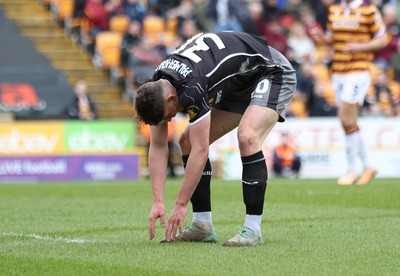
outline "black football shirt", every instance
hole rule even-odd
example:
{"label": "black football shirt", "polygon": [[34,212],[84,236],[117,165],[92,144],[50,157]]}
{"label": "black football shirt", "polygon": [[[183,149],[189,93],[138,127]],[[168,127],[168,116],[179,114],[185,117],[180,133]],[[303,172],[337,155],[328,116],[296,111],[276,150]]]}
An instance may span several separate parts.
{"label": "black football shirt", "polygon": [[[166,79],[176,88],[180,102],[190,119],[190,124],[194,124],[209,114],[211,106],[217,108],[225,103],[233,104],[238,103],[242,105],[250,103],[251,95],[259,81],[265,75],[272,74],[277,67],[273,60],[266,39],[245,33],[231,32],[221,32],[219,33],[201,33],[189,39],[179,47],[160,64],[149,81],[155,81],[161,79]],[[265,89],[261,86],[256,89]]]}

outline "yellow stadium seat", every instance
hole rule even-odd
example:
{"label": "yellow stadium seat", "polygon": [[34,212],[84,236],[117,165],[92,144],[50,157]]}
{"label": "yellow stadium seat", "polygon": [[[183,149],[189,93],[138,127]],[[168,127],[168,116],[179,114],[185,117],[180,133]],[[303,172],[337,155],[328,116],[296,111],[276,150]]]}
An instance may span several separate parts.
{"label": "yellow stadium seat", "polygon": [[112,17],[111,17],[109,21],[109,27],[111,31],[115,31],[117,32],[124,33],[128,28],[130,21],[129,17],[126,15],[116,15]]}
{"label": "yellow stadium seat", "polygon": [[120,49],[118,48],[106,48],[103,53],[102,56],[102,63],[103,69],[109,69],[113,67],[118,67],[120,63]]}
{"label": "yellow stadium seat", "polygon": [[160,38],[162,39],[165,33],[166,29],[166,27],[165,20],[161,17],[160,16],[148,15],[143,20],[143,35],[148,35],[146,36],[150,37],[152,44],[156,44],[160,43]]}
{"label": "yellow stadium seat", "polygon": [[371,73],[371,83],[374,83],[376,78],[378,74],[379,73],[383,71],[384,69],[380,66],[373,63],[371,63],[369,68]]}
{"label": "yellow stadium seat", "polygon": [[119,66],[119,60],[120,48],[123,34],[118,32],[112,31],[103,31],[98,34],[95,39],[95,56],[94,60],[97,60],[98,62],[94,62],[97,67],[101,67],[104,69],[108,69],[112,66]]}
{"label": "yellow stadium seat", "polygon": [[55,16],[60,20],[63,20],[71,18],[73,13],[74,7],[74,0],[51,0],[51,4],[53,12],[55,12]]}
{"label": "yellow stadium seat", "polygon": [[388,85],[389,88],[391,92],[392,98],[395,99],[400,97],[400,84],[397,82],[393,80],[389,80]]}
{"label": "yellow stadium seat", "polygon": [[313,64],[311,69],[312,71],[313,76],[318,80],[323,81],[329,81],[331,77],[330,78],[330,73],[329,69],[325,64],[321,63],[315,63],[317,64]]}

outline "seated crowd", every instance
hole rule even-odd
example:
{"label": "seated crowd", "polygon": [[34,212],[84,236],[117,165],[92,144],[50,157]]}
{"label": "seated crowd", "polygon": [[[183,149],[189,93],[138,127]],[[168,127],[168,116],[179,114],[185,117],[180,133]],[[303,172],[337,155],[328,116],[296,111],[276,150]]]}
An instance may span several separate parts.
{"label": "seated crowd", "polygon": [[[299,117],[336,116],[335,99],[329,71],[331,56],[331,50],[313,39],[315,34],[325,32],[328,6],[335,0],[310,0],[302,1],[294,0],[280,1],[272,0],[256,1],[234,0],[151,0],[147,1],[133,0],[48,0],[56,8],[52,10],[59,13],[63,1],[70,1],[70,13],[59,16],[76,42],[80,44],[93,55],[93,62],[95,66],[109,71],[115,80],[119,82],[127,98],[146,80],[160,62],[179,45],[188,38],[200,32],[229,30],[242,31],[263,36],[267,39],[270,45],[285,54],[297,72],[298,78],[297,90],[289,108],[289,116]],[[400,116],[400,27],[393,1],[380,1],[379,8],[386,26],[389,43],[386,48],[376,53],[374,62],[371,66],[372,82],[362,110],[363,115],[376,117],[389,116]]]}

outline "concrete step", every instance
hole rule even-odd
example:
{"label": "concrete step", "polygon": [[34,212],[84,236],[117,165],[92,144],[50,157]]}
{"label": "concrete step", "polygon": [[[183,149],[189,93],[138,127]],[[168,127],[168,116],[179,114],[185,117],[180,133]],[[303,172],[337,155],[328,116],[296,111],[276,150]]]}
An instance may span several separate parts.
{"label": "concrete step", "polygon": [[52,19],[51,18],[45,19],[35,18],[31,18],[27,17],[29,18],[23,18],[19,19],[9,18],[14,21],[17,27],[21,28],[30,27],[50,27],[61,28],[60,24]]}
{"label": "concrete step", "polygon": [[[28,27],[20,29],[20,33],[25,36],[32,37],[32,38],[37,37],[45,37],[49,38],[50,37],[68,37],[63,29],[59,28],[55,26],[56,27]],[[71,38],[68,39],[72,40]]]}
{"label": "concrete step", "polygon": [[31,16],[35,17],[39,15],[51,15],[48,10],[44,7],[40,5],[33,3],[17,3],[13,4],[9,4],[3,5],[5,11],[8,15],[12,16],[17,14],[19,16],[23,15],[27,16]]}
{"label": "concrete step", "polygon": [[10,3],[1,3],[3,2],[7,2],[3,0],[0,0],[0,5],[2,4],[5,8],[11,10],[15,10],[17,9],[23,11],[27,11],[25,12],[31,11],[31,15],[35,15],[39,13],[45,12],[49,14],[51,13],[49,7],[38,3],[35,1],[12,1],[14,0],[8,1]]}
{"label": "concrete step", "polygon": [[44,53],[49,59],[53,60],[84,60],[91,61],[91,56],[88,54],[77,49],[76,51],[60,52],[48,52]]}
{"label": "concrete step", "polygon": [[24,12],[24,10],[6,8],[6,15],[10,18],[15,21],[24,21],[29,20],[29,21],[33,20],[38,21],[54,21],[53,16],[49,13],[45,11],[37,13],[29,13],[29,11]]}
{"label": "concrete step", "polygon": [[36,25],[17,25],[19,28],[21,33],[27,32],[27,35],[43,34],[48,33],[55,33],[60,32],[64,33],[64,32],[63,28],[60,28],[60,26],[52,23],[51,25],[38,24]]}
{"label": "concrete step", "polygon": [[119,97],[121,100],[122,96],[122,92],[120,88],[118,87],[109,86],[101,89],[97,89],[93,87],[89,89],[90,93],[91,93],[94,95],[115,95]]}
{"label": "concrete step", "polygon": [[69,59],[71,60],[65,59],[53,59],[51,60],[49,59],[54,67],[61,68],[74,68],[78,67],[82,68],[94,68],[92,64],[91,60],[79,59]]}
{"label": "concrete step", "polygon": [[97,94],[89,93],[89,95],[91,95],[96,102],[100,101],[101,102],[117,102],[121,101],[121,96],[116,94]]}
{"label": "concrete step", "polygon": [[73,64],[53,64],[54,67],[58,69],[63,71],[68,70],[95,70],[95,68],[90,64],[75,63]]}
{"label": "concrete step", "polygon": [[96,104],[98,109],[99,117],[102,118],[109,118],[128,119],[133,119],[135,115],[132,105],[128,103],[117,103],[101,102],[97,102]]}
{"label": "concrete step", "polygon": [[0,4],[9,5],[16,5],[21,4],[21,5],[26,4],[30,4],[41,5],[36,2],[37,1],[32,0],[34,1],[28,0],[0,0]]}
{"label": "concrete step", "polygon": [[72,50],[78,50],[79,48],[73,45],[72,41],[70,40],[64,40],[66,41],[58,40],[47,40],[49,41],[43,40],[33,40],[33,42],[35,46],[38,51],[46,53],[47,52],[64,52],[64,51],[68,52],[72,52]]}
{"label": "concrete step", "polygon": [[78,68],[74,69],[67,70],[69,69],[64,70],[64,74],[67,76],[75,77],[76,76],[82,76],[99,77],[103,77],[103,80],[107,80],[108,79],[108,75],[106,72],[99,70],[89,70]]}

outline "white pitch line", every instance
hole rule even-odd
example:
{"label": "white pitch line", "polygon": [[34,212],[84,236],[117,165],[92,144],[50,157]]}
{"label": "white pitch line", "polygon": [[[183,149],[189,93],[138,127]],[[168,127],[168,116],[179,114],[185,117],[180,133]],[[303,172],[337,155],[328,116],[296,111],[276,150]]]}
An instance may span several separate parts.
{"label": "white pitch line", "polygon": [[55,237],[45,236],[41,236],[34,233],[30,234],[9,233],[4,233],[3,231],[2,235],[5,236],[14,237],[31,238],[32,238],[40,240],[51,241],[57,242],[72,243],[76,243],[80,244],[87,243],[90,242],[87,240],[75,238]]}

